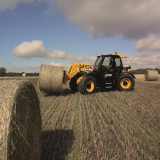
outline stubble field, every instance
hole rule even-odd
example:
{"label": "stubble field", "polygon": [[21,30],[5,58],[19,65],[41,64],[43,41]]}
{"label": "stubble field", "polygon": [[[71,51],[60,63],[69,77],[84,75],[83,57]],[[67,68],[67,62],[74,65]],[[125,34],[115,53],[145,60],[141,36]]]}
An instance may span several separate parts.
{"label": "stubble field", "polygon": [[38,96],[40,100],[41,113],[42,117],[42,160],[61,160],[66,159],[83,160],[108,160],[131,160],[133,159],[160,160],[160,80],[154,82],[144,81],[144,76],[137,75],[135,81],[135,88],[133,91],[125,92],[120,92],[111,88],[103,89],[97,89],[97,93],[90,95],[82,95],[78,92],[72,93],[69,87],[69,85],[63,86],[63,94],[61,95],[49,94],[44,92],[40,92],[38,86],[38,78],[25,77],[33,82],[37,90]]}

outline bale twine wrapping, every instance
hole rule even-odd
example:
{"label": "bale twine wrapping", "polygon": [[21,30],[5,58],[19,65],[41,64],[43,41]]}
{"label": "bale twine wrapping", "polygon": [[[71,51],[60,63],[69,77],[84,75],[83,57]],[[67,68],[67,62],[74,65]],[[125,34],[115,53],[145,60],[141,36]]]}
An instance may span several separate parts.
{"label": "bale twine wrapping", "polygon": [[145,75],[145,80],[148,81],[157,81],[159,77],[159,74],[157,70],[146,70]]}
{"label": "bale twine wrapping", "polygon": [[63,79],[64,67],[61,67],[49,65],[42,64],[40,68],[39,81],[39,85],[40,91],[44,91],[54,93],[62,93],[62,87]]}
{"label": "bale twine wrapping", "polygon": [[25,80],[0,80],[0,160],[7,160],[9,159],[14,160],[40,160],[41,136],[41,119],[39,101],[35,88],[32,82]]}
{"label": "bale twine wrapping", "polygon": [[24,73],[23,72],[22,77],[25,77],[26,75],[26,73]]}

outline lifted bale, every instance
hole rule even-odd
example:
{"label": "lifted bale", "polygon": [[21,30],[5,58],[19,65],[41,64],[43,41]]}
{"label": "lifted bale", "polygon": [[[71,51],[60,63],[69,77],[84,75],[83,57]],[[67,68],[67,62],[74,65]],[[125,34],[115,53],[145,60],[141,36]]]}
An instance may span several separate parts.
{"label": "lifted bale", "polygon": [[39,80],[39,85],[40,91],[44,91],[54,93],[62,93],[63,76],[64,72],[64,67],[61,67],[49,65],[42,64],[40,69]]}
{"label": "lifted bale", "polygon": [[7,160],[9,159],[14,160],[36,160],[40,159],[41,141],[41,119],[39,101],[36,91],[34,87],[33,83],[27,80],[0,80],[0,160]]}
{"label": "lifted bale", "polygon": [[146,70],[145,75],[145,80],[148,81],[157,81],[159,77],[159,74],[157,70]]}

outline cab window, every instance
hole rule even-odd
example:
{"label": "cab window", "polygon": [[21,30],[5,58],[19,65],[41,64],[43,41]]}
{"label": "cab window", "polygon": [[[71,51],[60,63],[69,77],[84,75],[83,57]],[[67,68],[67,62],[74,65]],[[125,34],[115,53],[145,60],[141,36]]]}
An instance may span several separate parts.
{"label": "cab window", "polygon": [[116,66],[119,67],[121,66],[121,63],[120,58],[115,58]]}
{"label": "cab window", "polygon": [[105,57],[104,62],[103,60],[102,66],[109,66],[110,61],[109,58],[111,57]]}

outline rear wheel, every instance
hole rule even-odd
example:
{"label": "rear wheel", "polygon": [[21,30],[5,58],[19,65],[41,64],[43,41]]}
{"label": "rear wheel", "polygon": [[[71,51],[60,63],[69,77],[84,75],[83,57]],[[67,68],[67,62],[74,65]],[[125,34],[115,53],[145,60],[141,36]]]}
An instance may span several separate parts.
{"label": "rear wheel", "polygon": [[97,87],[96,81],[93,77],[89,76],[90,77],[83,77],[79,83],[78,85],[80,93],[83,94],[91,94],[95,92],[96,90],[96,85]]}
{"label": "rear wheel", "polygon": [[121,76],[120,76],[118,80],[117,85],[118,90],[123,91],[129,91],[133,89],[135,84],[135,82],[132,76],[128,75],[129,74],[125,74]]}

